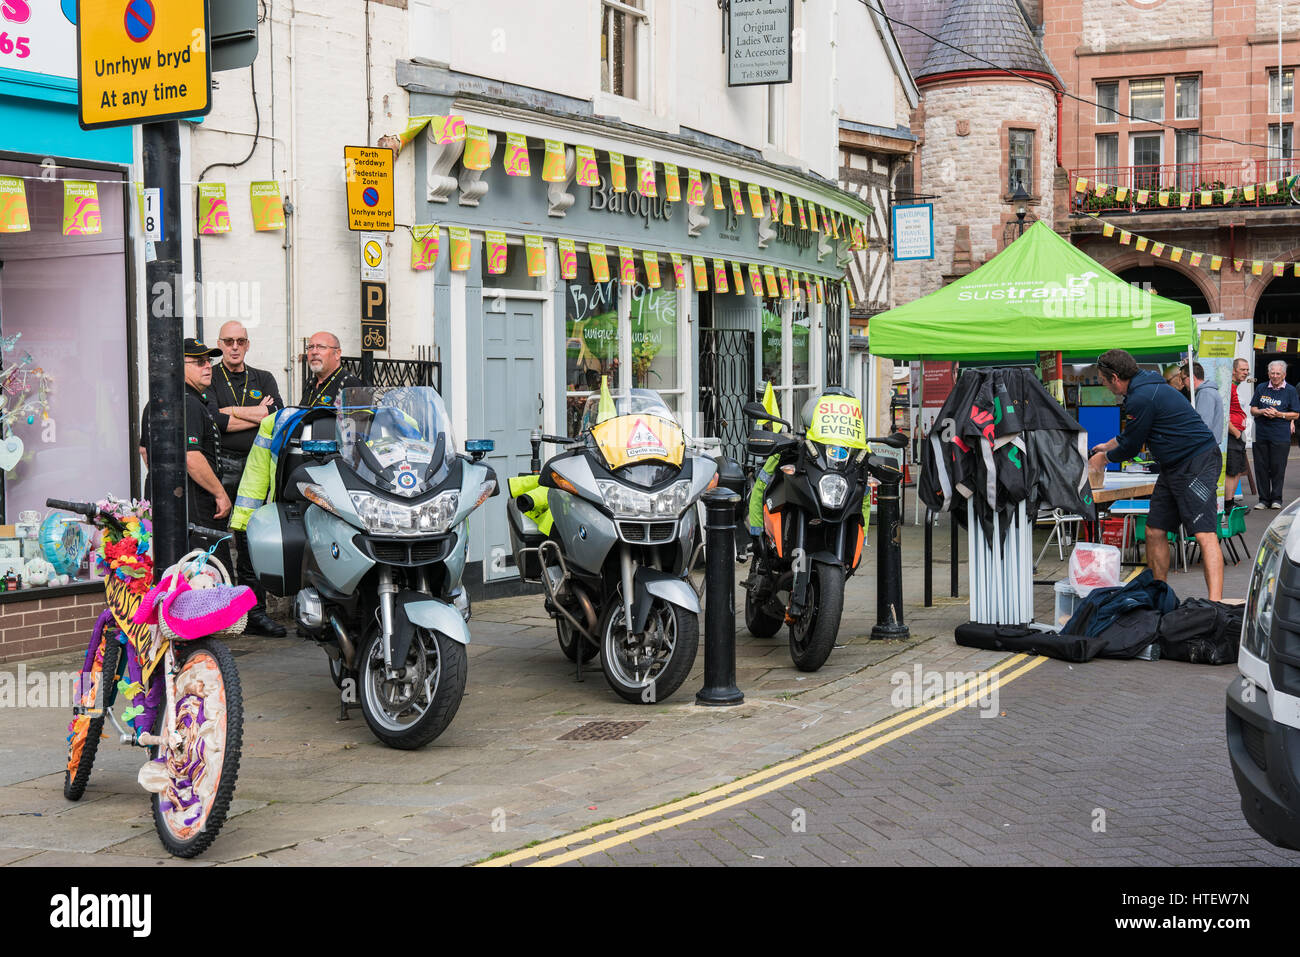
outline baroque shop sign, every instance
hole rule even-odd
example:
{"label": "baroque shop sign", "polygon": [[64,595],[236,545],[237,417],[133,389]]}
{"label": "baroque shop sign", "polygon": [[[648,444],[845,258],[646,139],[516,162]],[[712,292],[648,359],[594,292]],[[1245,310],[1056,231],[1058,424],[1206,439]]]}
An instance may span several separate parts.
{"label": "baroque shop sign", "polygon": [[593,211],[606,211],[612,213],[622,213],[642,219],[645,228],[649,229],[651,219],[667,221],[671,218],[673,204],[660,196],[655,198],[642,196],[636,191],[616,192],[611,185],[605,188],[589,188],[589,209]]}

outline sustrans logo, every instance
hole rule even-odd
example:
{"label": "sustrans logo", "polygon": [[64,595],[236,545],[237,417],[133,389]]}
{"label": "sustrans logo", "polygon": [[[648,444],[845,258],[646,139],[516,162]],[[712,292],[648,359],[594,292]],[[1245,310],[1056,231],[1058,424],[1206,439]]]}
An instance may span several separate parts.
{"label": "sustrans logo", "polygon": [[57,929],[104,928],[128,928],[136,938],[148,937],[151,932],[151,894],[82,894],[75,885],[68,894],[58,894],[51,898],[50,926]]}

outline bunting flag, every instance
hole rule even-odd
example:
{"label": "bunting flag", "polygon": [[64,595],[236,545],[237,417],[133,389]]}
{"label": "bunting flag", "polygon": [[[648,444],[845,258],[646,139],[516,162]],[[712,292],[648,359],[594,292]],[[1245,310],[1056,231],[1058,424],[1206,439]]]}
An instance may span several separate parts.
{"label": "bunting flag", "polygon": [[540,235],[524,235],[524,245],[528,275],[533,278],[544,277],[546,273],[546,256],[543,240]]}
{"label": "bunting flag", "polygon": [[1257,276],[1262,275],[1264,263],[1260,261],[1252,261],[1251,268],[1251,273]]}
{"label": "bunting flag", "polygon": [[1156,258],[1160,258],[1165,248],[1165,243],[1157,242],[1151,246],[1151,255]]}
{"label": "bunting flag", "polygon": [[217,235],[231,232],[231,224],[225,183],[199,183],[197,187],[198,211],[197,231],[202,235]]}
{"label": "bunting flag", "polygon": [[1279,189],[1277,181],[1271,181],[1266,184],[1265,189],[1267,195],[1272,196],[1278,195]]}
{"label": "bunting flag", "polygon": [[564,182],[568,179],[566,172],[565,145],[562,141],[547,139],[545,145],[542,178],[543,182]]}
{"label": "bunting flag", "polygon": [[664,163],[665,189],[665,197],[668,202],[681,202],[679,173],[676,165],[668,163]]}
{"label": "bunting flag", "polygon": [[455,115],[447,116],[433,116],[430,120],[431,132],[436,143],[443,145],[465,141],[467,137],[467,127],[463,117]]}
{"label": "bunting flag", "polygon": [[686,284],[686,274],[682,254],[673,252],[670,256],[674,272],[674,276],[676,288],[684,288]]}
{"label": "bunting flag", "polygon": [[1180,208],[1187,208],[1191,201],[1191,192],[1179,192],[1179,204]]}
{"label": "bunting flag", "polygon": [[1242,186],[1242,192],[1243,196],[1246,201],[1254,201],[1256,196],[1256,188],[1253,184],[1249,186]]}
{"label": "bunting flag", "polygon": [[451,255],[450,264],[451,271],[463,272],[469,270],[471,261],[470,231],[467,226],[448,226]]}
{"label": "bunting flag", "polygon": [[1290,351],[1290,340],[1285,338],[1275,339],[1275,351],[1284,352]]}
{"label": "bunting flag", "polygon": [[780,294],[782,299],[791,299],[791,293],[789,275],[785,268],[779,268],[777,273],[780,289]]}
{"label": "bunting flag", "polygon": [[782,225],[793,226],[792,211],[792,205],[789,195],[782,194],[783,203],[781,219]]}
{"label": "bunting flag", "polygon": [[745,295],[744,271],[740,263],[733,260],[731,263],[733,292],[737,295]]}
{"label": "bunting flag", "polygon": [[1210,267],[1211,271],[1218,271],[1221,269],[1223,258],[1218,255],[1211,255]]}
{"label": "bunting flag", "polygon": [[859,222],[855,222],[852,227],[853,241],[853,249],[862,250],[867,248],[868,244],[863,224]]}
{"label": "bunting flag", "polygon": [[1146,205],[1149,201],[1150,191],[1146,189],[1139,189],[1136,196],[1136,201],[1138,205]]}
{"label": "bunting flag", "polygon": [[805,276],[805,280],[806,298],[809,303],[813,302],[815,297],[815,285],[811,276]]}
{"label": "bunting flag", "polygon": [[780,211],[779,194],[773,189],[768,187],[768,204],[772,222],[775,223],[779,221]]}
{"label": "bunting flag", "polygon": [[776,273],[773,266],[768,265],[762,266],[762,272],[766,288],[767,297],[775,299],[779,297],[779,289],[777,285]]}
{"label": "bunting flag", "polygon": [[1293,276],[1300,279],[1300,261],[1294,264]]}
{"label": "bunting flag", "polygon": [[604,244],[589,242],[587,245],[591,267],[593,282],[602,283],[609,281],[610,277],[606,248]]}
{"label": "bunting flag", "polygon": [[614,192],[622,193],[627,191],[625,160],[623,154],[610,151],[608,155],[610,168],[610,181]]}
{"label": "bunting flag", "polygon": [[819,207],[815,204],[809,202],[810,226],[814,232],[821,232],[820,224]]}
{"label": "bunting flag", "polygon": [[1261,334],[1256,334],[1254,337],[1254,350],[1263,350],[1265,346],[1265,336]]}
{"label": "bunting flag", "polygon": [[806,204],[803,198],[798,198],[798,211],[799,227],[802,231],[808,229]]}
{"label": "bunting flag", "polygon": [[531,175],[530,164],[527,141],[527,137],[523,134],[506,133],[507,141],[503,164],[506,175],[527,177]]}
{"label": "bunting flag", "polygon": [[[692,256],[693,275],[695,286],[697,291],[702,292],[708,291],[707,272],[706,266],[703,257],[696,255]],[[714,176],[714,182],[716,185],[717,180]]]}
{"label": "bunting flag", "polygon": [[729,182],[732,201],[732,205],[738,216],[743,216],[745,213],[745,204],[740,182],[733,178]]}
{"label": "bunting flag", "polygon": [[1099,197],[1105,197],[1107,194],[1110,188],[1108,184],[1101,183],[1097,183],[1094,192],[1095,195]]}
{"label": "bunting flag", "polygon": [[1120,240],[1121,245],[1128,245],[1130,242],[1132,237],[1130,232],[1125,231],[1121,231]]}
{"label": "bunting flag", "polygon": [[1116,201],[1120,203],[1126,203],[1130,189],[1126,187],[1117,187],[1115,197]]}
{"label": "bunting flag", "polygon": [[824,280],[819,277],[816,281],[817,302],[820,304],[824,301]]}
{"label": "bunting flag", "polygon": [[637,179],[637,192],[644,197],[656,198],[657,194],[655,168],[655,162],[651,159],[640,157],[636,159]]}
{"label": "bunting flag", "polygon": [[748,266],[748,275],[753,295],[759,297],[763,296],[763,291],[761,275],[757,264],[750,263]]}
{"label": "bunting flag", "polygon": [[5,234],[30,231],[30,216],[25,193],[25,186],[22,179],[12,176],[0,176],[0,232]]}
{"label": "bunting flag", "polygon": [[250,183],[250,199],[254,229],[258,231],[268,231],[283,230],[285,226],[283,200],[279,183],[275,181],[259,181]]}
{"label": "bunting flag", "polygon": [[713,258],[713,280],[714,284],[713,288],[715,293],[725,293],[729,291],[726,264],[726,260],[719,258]]}
{"label": "bunting flag", "polygon": [[619,285],[634,285],[636,281],[636,270],[634,253],[631,247],[618,246],[619,258]]}
{"label": "bunting flag", "polygon": [[703,188],[700,171],[696,169],[688,169],[688,185],[686,202],[690,205],[702,207],[705,203]]}
{"label": "bunting flag", "polygon": [[1081,177],[1076,180],[1075,188],[1075,192],[1080,193],[1086,192],[1088,181],[1086,178]]}
{"label": "bunting flag", "polygon": [[508,244],[505,232],[489,230],[484,233],[487,261],[487,272],[492,275],[503,275],[507,270],[508,250]]}
{"label": "bunting flag", "polygon": [[487,170],[491,164],[492,148],[487,128],[476,126],[466,126],[467,133],[466,142],[461,160],[463,167],[468,170]]}
{"label": "bunting flag", "polygon": [[397,135],[400,143],[399,150],[414,140],[419,134],[435,117],[429,115],[409,117],[405,128]]}
{"label": "bunting flag", "polygon": [[855,306],[855,302],[853,297],[851,283],[845,281],[843,285],[845,296],[849,309],[852,310]]}
{"label": "bunting flag", "polygon": [[439,238],[440,230],[438,224],[416,224],[411,229],[412,242],[411,253],[411,267],[416,270],[427,270],[435,267],[439,249]]}
{"label": "bunting flag", "polygon": [[1284,264],[1280,262],[1275,262],[1273,265],[1273,276],[1280,277],[1284,274]]}
{"label": "bunting flag", "polygon": [[573,239],[560,238],[556,241],[558,247],[561,278],[567,280],[577,279],[577,256],[575,243]]}
{"label": "bunting flag", "polygon": [[1200,193],[1200,201],[1201,205],[1206,206],[1211,205],[1213,200],[1213,191],[1207,190],[1202,190]]}
{"label": "bunting flag", "polygon": [[1199,252],[1193,252],[1189,257],[1189,264],[1194,267],[1199,267],[1203,260],[1203,254]]}
{"label": "bunting flag", "polygon": [[661,288],[661,282],[659,269],[658,254],[652,251],[643,251],[642,254],[645,271],[649,288],[653,289],[657,289]]}
{"label": "bunting flag", "polygon": [[715,173],[710,176],[712,190],[713,204],[713,209],[718,210],[726,209],[723,197],[722,178]]}
{"label": "bunting flag", "polygon": [[750,205],[750,209],[752,217],[758,219],[762,219],[764,206],[760,187],[754,184],[749,184],[747,189]]}
{"label": "bunting flag", "polygon": [[1233,267],[1234,271],[1240,272],[1243,267],[1244,261],[1240,259],[1233,259]]}
{"label": "bunting flag", "polygon": [[576,164],[576,181],[578,185],[592,187],[599,187],[601,183],[594,150],[591,146],[575,146]]}
{"label": "bunting flag", "polygon": [[1234,199],[1236,191],[1236,187],[1227,187],[1222,190],[1223,201],[1225,205],[1229,203]]}
{"label": "bunting flag", "polygon": [[1148,242],[1147,238],[1139,236],[1135,244],[1135,247],[1138,252],[1143,252],[1147,249]]}
{"label": "bunting flag", "polygon": [[1105,223],[1103,226],[1103,236],[1109,238],[1114,234],[1115,228],[1113,224],[1109,223]]}
{"label": "bunting flag", "polygon": [[1170,257],[1171,261],[1177,263],[1181,261],[1184,251],[1181,247],[1175,247],[1171,252]]}

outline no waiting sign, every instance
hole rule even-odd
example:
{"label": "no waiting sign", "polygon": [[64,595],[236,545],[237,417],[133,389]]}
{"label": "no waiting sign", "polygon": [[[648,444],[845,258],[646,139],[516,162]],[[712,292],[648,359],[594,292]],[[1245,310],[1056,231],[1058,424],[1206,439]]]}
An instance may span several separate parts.
{"label": "no waiting sign", "polygon": [[393,172],[394,164],[394,152],[389,148],[346,146],[344,150],[348,212],[348,229],[355,231],[393,231],[395,226]]}

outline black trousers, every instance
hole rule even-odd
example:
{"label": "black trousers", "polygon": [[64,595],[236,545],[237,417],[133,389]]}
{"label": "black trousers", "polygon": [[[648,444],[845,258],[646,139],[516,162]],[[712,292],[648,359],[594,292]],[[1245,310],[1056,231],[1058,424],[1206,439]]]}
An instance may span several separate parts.
{"label": "black trousers", "polygon": [[1256,479],[1260,501],[1265,503],[1284,502],[1283,486],[1290,446],[1290,441],[1262,441],[1256,440],[1254,444],[1254,458],[1256,473]]}

